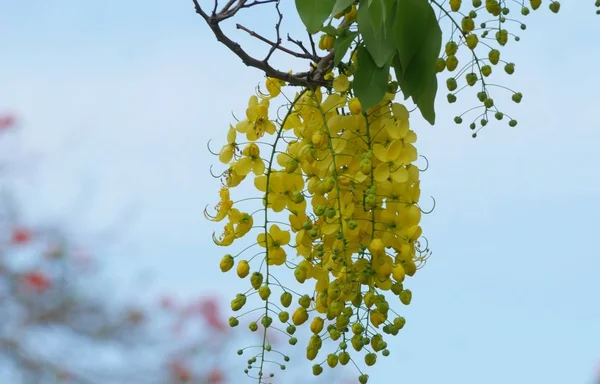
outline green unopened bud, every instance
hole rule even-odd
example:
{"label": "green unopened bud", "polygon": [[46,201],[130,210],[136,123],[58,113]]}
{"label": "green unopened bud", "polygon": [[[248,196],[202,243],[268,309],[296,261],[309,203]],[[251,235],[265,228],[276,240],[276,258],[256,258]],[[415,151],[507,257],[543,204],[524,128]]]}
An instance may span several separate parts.
{"label": "green unopened bud", "polygon": [[450,72],[454,71],[457,67],[459,62],[457,57],[454,55],[449,55],[449,56],[446,60],[446,67]]}
{"label": "green unopened bud", "polygon": [[472,50],[474,50],[476,47],[479,41],[478,37],[474,34],[471,34],[467,36],[466,41],[468,47]]}
{"label": "green unopened bud", "polygon": [[505,115],[501,112],[499,111],[495,113],[495,118],[498,120],[502,120],[504,116]]}
{"label": "green unopened bud", "polygon": [[447,42],[445,46],[445,52],[447,56],[452,56],[456,54],[458,49],[458,45],[456,42],[452,41],[448,42]]}
{"label": "green unopened bud", "polygon": [[323,369],[321,365],[315,364],[312,368],[313,375],[317,376],[321,374],[323,371]]}
{"label": "green unopened bud", "polygon": [[281,304],[286,308],[290,306],[292,300],[292,296],[291,293],[287,292],[283,292],[280,298],[280,300]]}
{"label": "green unopened bud", "polygon": [[266,328],[268,328],[272,323],[272,318],[267,316],[264,316],[261,320],[262,325]]}
{"label": "green unopened bud", "polygon": [[457,89],[457,83],[455,79],[454,78],[450,78],[446,80],[447,85],[447,89],[450,91],[453,91]]}
{"label": "green unopened bud", "polygon": [[242,294],[237,294],[235,298],[233,299],[231,303],[231,307],[233,311],[237,311],[239,310],[245,305],[246,301],[246,296]]}
{"label": "green unopened bud", "polygon": [[517,125],[517,121],[515,120],[510,120],[509,122],[509,126],[511,127],[515,127]]}
{"label": "green unopened bud", "polygon": [[352,331],[355,335],[360,334],[364,331],[364,328],[362,324],[360,323],[354,323],[352,326]]}
{"label": "green unopened bud", "polygon": [[491,49],[488,55],[488,58],[493,65],[499,64],[498,63],[500,59],[500,51],[496,49]]}
{"label": "green unopened bud", "polygon": [[322,216],[325,212],[326,207],[321,205],[318,205],[314,207],[314,212],[316,216]]}
{"label": "green unopened bud", "polygon": [[229,319],[229,323],[230,327],[237,327],[235,326],[239,325],[239,320],[235,317],[230,317]]}
{"label": "green unopened bud", "polygon": [[447,99],[449,103],[453,103],[457,101],[457,98],[454,94],[450,93],[447,95]]}
{"label": "green unopened bud", "polygon": [[339,354],[339,361],[341,365],[347,365],[350,360],[350,356],[348,352],[344,351]]}
{"label": "green unopened bud", "polygon": [[290,159],[286,162],[285,171],[290,174],[295,172],[297,169],[299,164],[297,160],[295,159]]}
{"label": "green unopened bud", "polygon": [[510,75],[514,73],[515,69],[515,67],[514,63],[507,63],[504,68],[506,73]]}
{"label": "green unopened bud", "polygon": [[474,20],[470,17],[464,17],[461,22],[461,25],[463,33],[468,33],[474,30],[475,29],[475,25]]}
{"label": "green unopened bud", "polygon": [[484,102],[484,106],[489,109],[493,107],[494,103],[493,99],[489,98],[487,98]]}
{"label": "green unopened bud", "polygon": [[403,304],[408,305],[409,305],[412,299],[412,293],[410,290],[406,289],[402,291],[400,295],[400,300]]}
{"label": "green unopened bud", "polygon": [[278,314],[278,316],[279,320],[283,323],[286,323],[289,319],[289,313],[287,311],[283,311]]}
{"label": "green unopened bud", "polygon": [[483,76],[487,77],[491,75],[492,71],[492,67],[488,65],[484,65],[483,67],[482,65],[481,71],[483,75]]}
{"label": "green unopened bud", "polygon": [[337,366],[339,360],[337,355],[335,354],[329,354],[327,358],[327,363],[329,367],[334,368]]}
{"label": "green unopened bud", "polygon": [[253,332],[255,332],[258,328],[258,326],[256,322],[251,322],[249,325],[249,329]]}
{"label": "green unopened bud", "polygon": [[234,258],[229,254],[225,254],[221,260],[220,264],[220,268],[222,272],[226,272],[230,270],[233,267],[234,263]]}
{"label": "green unopened bud", "polygon": [[375,364],[376,363],[377,355],[374,353],[367,353],[369,354],[365,355],[365,362],[367,366],[371,366]]}
{"label": "green unopened bud", "polygon": [[495,36],[498,43],[502,46],[506,45],[506,44],[508,41],[508,31],[504,29],[497,31]]}
{"label": "green unopened bud", "polygon": [[438,58],[436,62],[436,72],[438,73],[443,72],[446,67],[446,60],[445,60],[442,58]]}
{"label": "green unopened bud", "polygon": [[295,204],[299,204],[303,202],[306,199],[301,191],[295,191],[292,195],[292,199],[291,199]]}
{"label": "green unopened bud", "polygon": [[470,86],[474,86],[477,82],[478,78],[476,73],[467,73],[465,77],[468,85]]}
{"label": "green unopened bud", "polygon": [[259,289],[262,284],[263,280],[263,276],[262,273],[258,272],[254,272],[251,276],[251,279],[250,279],[252,287],[255,289]]}
{"label": "green unopened bud", "polygon": [[268,285],[263,285],[259,288],[258,292],[261,299],[266,300],[268,299],[271,293],[271,291]]}
{"label": "green unopened bud", "polygon": [[307,308],[310,306],[311,298],[307,295],[306,294],[304,295],[298,299],[298,303],[301,307],[306,308]]}

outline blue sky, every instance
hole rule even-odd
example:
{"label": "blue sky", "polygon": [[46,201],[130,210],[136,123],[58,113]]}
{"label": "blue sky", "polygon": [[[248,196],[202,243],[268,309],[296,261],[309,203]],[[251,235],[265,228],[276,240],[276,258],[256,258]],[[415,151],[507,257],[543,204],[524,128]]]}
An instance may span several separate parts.
{"label": "blue sky", "polygon": [[[392,357],[380,360],[370,376],[376,384],[395,374],[408,384],[459,383],[589,383],[600,355],[600,263],[596,240],[600,210],[598,103],[600,49],[596,49],[600,27],[591,2],[564,2],[559,16],[546,11],[530,15],[520,43],[509,45],[503,54],[516,62],[516,75],[501,82],[524,93],[520,106],[505,101],[506,110],[520,121],[515,129],[495,122],[473,140],[468,129],[451,122],[458,109],[439,100],[437,126],[431,127],[415,114],[412,124],[419,134],[419,151],[429,158],[430,167],[423,177],[423,195],[436,197],[437,209],[422,222],[434,253],[428,265],[409,283],[415,298],[405,313],[408,322],[403,334],[391,342]],[[0,87],[0,109],[18,112],[24,129],[13,141],[20,157],[32,152],[43,155],[36,172],[21,180],[21,195],[31,220],[64,220],[76,224],[74,231],[93,233],[117,222],[120,234],[107,260],[118,284],[143,268],[155,276],[150,292],[172,291],[185,298],[215,291],[227,298],[242,287],[233,277],[224,280],[216,271],[223,250],[213,246],[210,235],[217,228],[203,219],[203,207],[216,201],[218,183],[208,175],[208,164],[217,162],[205,150],[206,140],[222,141],[233,112],[242,115],[251,92],[262,79],[260,72],[246,67],[216,41],[188,1],[129,0],[29,2],[6,0],[0,2]],[[258,25],[251,13],[241,19],[255,30],[268,32],[268,25]],[[282,57],[276,61],[284,70],[297,65]],[[265,48],[238,34],[252,51]],[[300,31],[299,22],[290,17],[290,31]],[[129,280],[124,286],[133,288],[138,281]],[[132,220],[119,221],[123,213]]]}

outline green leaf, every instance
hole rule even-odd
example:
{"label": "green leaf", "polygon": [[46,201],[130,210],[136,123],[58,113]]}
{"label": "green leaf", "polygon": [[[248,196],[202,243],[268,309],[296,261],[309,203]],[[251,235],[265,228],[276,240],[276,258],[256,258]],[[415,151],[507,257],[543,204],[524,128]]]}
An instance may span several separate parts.
{"label": "green leaf", "polygon": [[392,65],[394,68],[395,73],[397,82],[399,87],[403,94],[405,100],[407,100],[411,95],[408,89],[408,87],[404,78],[404,72],[398,54],[393,57]]}
{"label": "green leaf", "polygon": [[[395,38],[395,42],[399,53],[399,58],[403,68],[407,69],[413,57],[417,53],[426,37],[426,29],[429,16],[432,9],[427,0],[398,0],[397,5],[396,20],[393,33]],[[436,14],[433,14],[434,19]]]}
{"label": "green leaf", "polygon": [[321,31],[327,34],[335,36],[338,36],[338,30],[334,27],[332,25],[328,25],[321,28]]}
{"label": "green leaf", "polygon": [[378,104],[383,98],[387,90],[389,70],[390,70],[390,61],[382,67],[377,66],[366,47],[360,46],[357,52],[357,69],[354,75],[353,87],[356,95],[360,101],[364,110],[366,110]]}
{"label": "green leaf", "polygon": [[388,38],[384,38],[384,25],[382,21],[382,0],[373,1],[370,6],[368,0],[361,0],[360,5],[358,9],[357,16],[358,29],[371,56],[378,67],[384,67],[396,50],[392,39]]}
{"label": "green leaf", "polygon": [[345,30],[336,40],[334,44],[334,66],[336,66],[341,62],[345,55],[351,44],[358,34],[358,32],[352,32]]}
{"label": "green leaf", "polygon": [[335,15],[343,11],[354,3],[354,0],[337,0],[335,4],[331,13],[333,15]]}
{"label": "green leaf", "polygon": [[411,97],[425,119],[432,125],[435,123],[435,115],[434,104],[438,87],[436,71],[436,62],[441,50],[442,40],[442,33],[434,11],[430,6],[428,6],[425,26],[422,30],[422,38],[420,46],[416,49],[407,65],[404,65],[402,53],[399,48],[397,57],[395,57],[393,62],[397,79],[406,99]]}
{"label": "green leaf", "polygon": [[331,14],[333,8],[336,0],[295,0],[296,8],[302,21],[310,33],[317,33],[323,24]]}

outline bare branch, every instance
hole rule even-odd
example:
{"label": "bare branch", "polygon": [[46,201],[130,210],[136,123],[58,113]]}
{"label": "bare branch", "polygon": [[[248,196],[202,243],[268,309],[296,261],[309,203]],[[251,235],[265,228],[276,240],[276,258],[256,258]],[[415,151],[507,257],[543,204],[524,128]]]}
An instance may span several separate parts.
{"label": "bare branch", "polygon": [[307,50],[302,41],[293,39],[288,33],[287,36],[287,40],[292,43],[296,45],[303,51],[306,56],[311,58],[314,61],[318,61],[318,57],[316,57]]}
{"label": "bare branch", "polygon": [[277,11],[278,15],[278,20],[276,24],[275,23],[276,37],[276,41],[277,41],[276,45],[273,45],[269,51],[267,55],[263,61],[267,62],[270,58],[274,52],[277,47],[280,46],[281,42],[280,31],[280,26],[283,18],[283,14],[280,12],[279,5],[279,0],[277,0],[275,7]]}
{"label": "bare branch", "polygon": [[[223,14],[220,13],[214,16],[210,16],[202,10],[197,0],[192,0],[196,11],[206,22],[219,42],[227,47],[240,58],[245,65],[256,68],[264,72],[266,76],[279,79],[295,86],[301,86],[313,89],[317,86],[328,85],[330,82],[324,79],[325,73],[332,67],[334,55],[333,51],[321,59],[313,48],[314,54],[311,59],[319,58],[315,65],[308,75],[302,74],[292,74],[275,69],[268,62],[271,53],[263,60],[256,59],[248,54],[239,44],[226,36],[218,24],[227,18],[232,16],[243,7],[274,2],[278,2],[278,0],[255,1],[247,5],[245,0],[241,0],[230,10]],[[252,35],[272,45],[272,52],[276,49],[282,49],[279,46],[281,40],[278,32],[278,42],[276,43],[270,41],[255,34]],[[251,31],[244,27],[238,26],[238,28],[252,34]],[[297,52],[291,51],[286,53],[299,57]],[[280,19],[277,25],[277,30],[283,16],[280,13]]]}
{"label": "bare branch", "polygon": [[259,34],[239,24],[236,24],[236,28],[242,30],[246,32],[250,35],[270,45],[274,48],[291,55],[295,57],[312,60],[315,60],[310,54],[295,52],[265,38]]}

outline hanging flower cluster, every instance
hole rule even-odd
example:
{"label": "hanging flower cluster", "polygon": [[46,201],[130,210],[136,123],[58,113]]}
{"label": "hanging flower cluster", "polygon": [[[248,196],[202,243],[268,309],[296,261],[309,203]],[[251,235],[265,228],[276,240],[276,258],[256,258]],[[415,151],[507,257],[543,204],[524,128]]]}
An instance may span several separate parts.
{"label": "hanging flower cluster", "polygon": [[[242,310],[253,295],[258,294],[262,305],[248,312],[260,311],[258,319],[250,323],[250,330],[256,331],[260,322],[264,337],[258,353],[249,359],[247,373],[256,367],[258,381],[267,376],[265,363],[274,361],[266,355],[271,352],[267,330],[277,329],[287,334],[291,345],[297,344],[296,327],[308,324],[312,334],[306,346],[306,356],[309,360],[320,361],[313,366],[313,373],[318,376],[325,366],[347,365],[360,352],[366,366],[374,365],[379,354],[386,356],[390,353],[383,335],[396,335],[406,322],[394,309],[393,295],[401,304],[410,305],[412,292],[404,286],[406,276],[413,276],[430,254],[419,242],[422,232],[420,225],[422,211],[419,206],[420,188],[416,134],[410,127],[408,110],[404,105],[393,102],[395,94],[390,92],[377,106],[365,111],[352,93],[350,80],[343,74],[333,80],[333,89],[304,90],[285,106],[287,112],[282,119],[270,118],[270,102],[281,93],[282,82],[268,78],[266,85],[270,95],[251,96],[246,111],[246,118],[228,129],[227,142],[218,155],[221,162],[227,165],[215,214],[206,216],[211,220],[225,223],[223,231],[214,237],[215,244],[226,247],[243,238],[248,246],[237,255],[226,254],[219,263],[223,273],[234,269],[240,278],[250,280],[249,291],[235,295],[230,308],[236,312]],[[257,192],[255,212],[243,212],[250,198],[234,201],[230,194],[248,177]],[[306,287],[303,292],[295,292],[279,283],[290,268],[296,281]],[[326,340],[332,342],[330,349],[320,354]],[[239,324],[238,316],[229,318],[231,327]],[[361,371],[359,382],[367,382],[368,376]],[[249,254],[252,246],[258,246],[261,252]]]}

